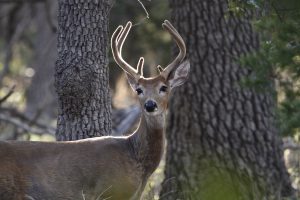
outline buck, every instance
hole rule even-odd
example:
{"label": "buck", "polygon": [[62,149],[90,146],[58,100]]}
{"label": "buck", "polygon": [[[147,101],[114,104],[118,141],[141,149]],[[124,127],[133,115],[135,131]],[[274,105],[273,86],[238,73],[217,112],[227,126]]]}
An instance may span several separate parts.
{"label": "buck", "polygon": [[157,167],[162,157],[164,145],[164,122],[170,91],[175,87],[184,83],[187,78],[189,70],[189,61],[184,61],[186,49],[183,39],[167,19],[162,25],[172,36],[180,49],[178,56],[164,70],[158,65],[159,75],[151,78],[143,78],[144,57],[139,58],[136,70],[122,59],[121,52],[124,42],[132,26],[131,22],[127,23],[125,27],[119,26],[112,35],[111,44],[114,60],[126,72],[130,85],[137,94],[142,108],[141,118],[138,128],[131,135],[118,137],[106,136],[75,141],[57,142],[30,142],[4,141],[0,142],[0,200],[7,200],[93,200],[107,199],[114,200],[139,199],[149,177]]}

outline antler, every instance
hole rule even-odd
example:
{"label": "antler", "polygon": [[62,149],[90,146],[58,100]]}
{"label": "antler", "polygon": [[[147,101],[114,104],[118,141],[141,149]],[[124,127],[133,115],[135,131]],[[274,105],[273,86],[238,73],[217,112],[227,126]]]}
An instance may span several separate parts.
{"label": "antler", "polygon": [[117,27],[117,28],[114,32],[111,39],[111,46],[114,59],[119,66],[126,72],[136,79],[137,81],[142,75],[144,61],[144,58],[142,57],[140,58],[137,66],[138,70],[135,69],[126,62],[122,57],[121,53],[124,42],[132,26],[132,22],[128,21],[124,29],[121,25]]}
{"label": "antler", "polygon": [[184,58],[186,54],[186,47],[184,42],[182,38],[178,32],[172,25],[168,20],[165,20],[163,24],[162,23],[163,28],[169,32],[175,41],[180,51],[178,55],[161,73],[161,75],[167,79],[170,73],[173,69],[173,68],[178,66],[182,61]]}
{"label": "antler", "polygon": [[[134,68],[127,63],[122,57],[121,53],[123,45],[125,41],[132,26],[132,22],[128,21],[124,29],[121,25],[117,27],[117,28],[114,32],[111,39],[111,46],[114,59],[119,66],[126,72],[131,75],[131,76],[137,80],[142,77],[143,77],[143,71],[144,59],[142,56],[139,60],[137,65],[137,69]],[[169,32],[175,41],[178,46],[180,51],[177,57],[164,69],[162,69],[159,65],[158,68],[161,73],[161,75],[167,79],[171,71],[181,63],[184,58],[186,54],[186,47],[184,42],[181,36],[168,20],[165,20],[163,24],[162,23],[163,28]]]}

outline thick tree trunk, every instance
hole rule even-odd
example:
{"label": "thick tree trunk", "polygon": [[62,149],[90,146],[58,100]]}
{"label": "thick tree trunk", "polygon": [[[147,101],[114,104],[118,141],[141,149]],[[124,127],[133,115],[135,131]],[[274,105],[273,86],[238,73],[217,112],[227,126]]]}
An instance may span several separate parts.
{"label": "thick tree trunk", "polygon": [[170,4],[172,8],[172,21],[187,43],[188,54],[191,64],[191,71],[188,83],[180,87],[174,94],[170,107],[170,112],[167,122],[167,139],[168,143],[166,160],[165,179],[162,185],[161,200],[187,199],[200,200],[270,199],[275,198],[279,200],[281,195],[291,192],[290,181],[283,162],[282,145],[275,123],[274,115],[275,101],[272,95],[259,93],[248,88],[244,88],[238,83],[251,73],[248,69],[240,67],[235,60],[240,56],[259,47],[258,38],[251,26],[249,19],[231,16],[227,11],[227,0],[198,0],[192,1],[170,0]]}
{"label": "thick tree trunk", "polygon": [[73,140],[95,136],[108,135],[111,133],[111,105],[108,81],[107,55],[108,39],[108,19],[111,6],[110,0],[63,1],[65,0],[59,0],[58,37],[58,49],[59,57],[56,64],[55,79],[55,84],[59,99],[59,113],[57,125],[57,140]]}

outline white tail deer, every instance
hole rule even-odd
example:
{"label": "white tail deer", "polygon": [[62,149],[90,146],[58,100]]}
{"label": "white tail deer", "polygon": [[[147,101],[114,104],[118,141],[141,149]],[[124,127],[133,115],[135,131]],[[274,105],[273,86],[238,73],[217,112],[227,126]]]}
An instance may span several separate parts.
{"label": "white tail deer", "polygon": [[113,55],[116,62],[127,74],[130,85],[136,91],[143,109],[139,126],[135,132],[128,136],[116,137],[106,136],[75,141],[57,142],[30,142],[4,141],[0,142],[0,200],[7,200],[77,200],[96,200],[107,199],[114,200],[139,199],[149,176],[153,173],[160,162],[164,146],[164,137],[163,133],[164,121],[169,96],[171,89],[185,82],[189,71],[189,65],[187,61],[183,62],[186,52],[184,41],[174,27],[166,20],[162,26],[172,35],[180,49],[178,56],[165,69],[159,68],[161,74],[152,78],[143,78],[143,71],[144,58],[140,58],[136,70],[122,59],[121,50],[132,24],[128,22],[125,27],[119,26],[112,35],[111,44]]}

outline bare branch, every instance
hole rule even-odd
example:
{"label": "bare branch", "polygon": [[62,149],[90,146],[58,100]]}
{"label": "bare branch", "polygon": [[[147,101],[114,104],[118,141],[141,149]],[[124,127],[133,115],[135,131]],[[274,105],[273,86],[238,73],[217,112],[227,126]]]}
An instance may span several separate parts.
{"label": "bare branch", "polygon": [[55,135],[55,130],[54,130],[51,128],[44,129],[37,127],[32,127],[18,119],[14,118],[11,117],[4,114],[0,114],[0,121],[3,121],[11,124],[25,131],[33,133],[40,135],[48,134],[51,135]]}
{"label": "bare branch", "polygon": [[138,1],[141,5],[145,12],[147,20],[148,18],[149,20],[149,14],[143,3],[142,4],[141,0],[138,0]]}
{"label": "bare branch", "polygon": [[0,99],[0,105],[8,99],[13,93],[16,85],[13,85],[5,96]]}
{"label": "bare branch", "polygon": [[144,18],[140,20],[141,21],[136,23],[132,26],[136,26],[139,25],[145,21],[146,20],[150,18],[149,14],[146,8],[142,2],[140,1],[142,0],[138,0],[139,3],[142,7],[146,15],[146,17],[144,17]]}
{"label": "bare branch", "polygon": [[0,108],[1,113],[0,116],[0,121],[3,121],[11,124],[25,131],[34,133],[40,135],[44,134],[55,135],[55,128],[53,127],[42,124],[39,123],[29,118],[15,109],[11,108],[2,108],[4,107]]}

